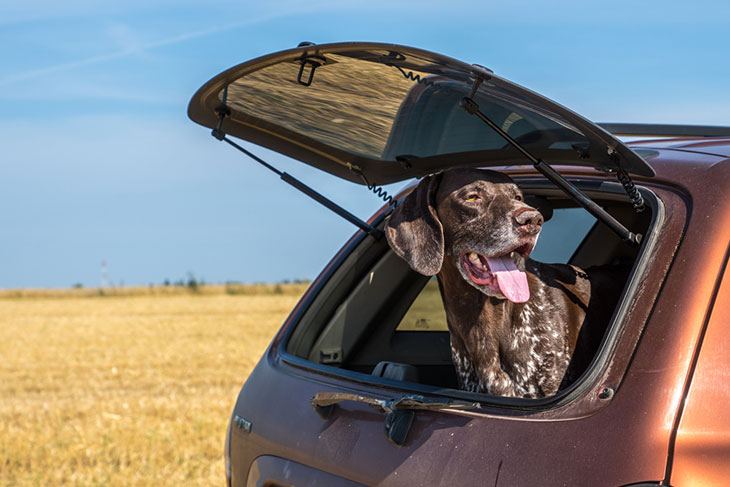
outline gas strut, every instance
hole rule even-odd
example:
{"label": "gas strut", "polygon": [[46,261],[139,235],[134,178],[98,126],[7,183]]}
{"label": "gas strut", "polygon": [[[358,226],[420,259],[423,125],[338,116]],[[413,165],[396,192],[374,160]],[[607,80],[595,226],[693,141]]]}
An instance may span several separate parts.
{"label": "gas strut", "polygon": [[462,99],[462,105],[468,113],[476,116],[496,132],[529,160],[531,161],[535,168],[576,202],[623,239],[631,244],[638,245],[641,241],[642,236],[632,232],[565,178],[547,163],[536,157],[527,150],[518,142],[480,110],[479,106],[473,97],[481,81],[478,77],[471,95]]}
{"label": "gas strut", "polygon": [[316,201],[378,240],[382,235],[382,231],[370,225],[337,204],[312,188],[288,173],[281,171],[227,137],[222,127],[225,117],[230,116],[230,110],[226,104],[227,94],[227,86],[224,88],[222,102],[215,110],[218,116],[218,123],[211,133],[216,139],[227,143],[264,167],[278,175],[280,179]]}

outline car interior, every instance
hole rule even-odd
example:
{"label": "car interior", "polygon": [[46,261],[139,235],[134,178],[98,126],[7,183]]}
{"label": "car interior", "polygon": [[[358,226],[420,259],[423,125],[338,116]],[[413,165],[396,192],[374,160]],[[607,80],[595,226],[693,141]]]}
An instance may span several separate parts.
{"label": "car interior", "polygon": [[[385,239],[364,238],[330,278],[291,334],[286,346],[287,353],[315,364],[368,375],[375,379],[380,378],[430,386],[441,389],[458,389],[457,380],[451,358],[449,335],[437,280],[421,275],[410,269],[406,263],[391,251]],[[635,271],[646,243],[640,247],[623,242],[616,234],[545,181],[532,178],[514,178],[525,194],[527,202],[541,211],[546,219],[540,238],[530,258],[548,263],[568,263],[584,268],[601,265],[625,265],[631,261]],[[648,209],[640,213],[634,211],[617,183],[588,181],[578,182],[579,187],[632,231],[647,236],[654,222],[659,203],[649,191],[644,191]],[[629,286],[624,283],[624,292],[619,304],[627,299]],[[617,315],[614,311],[611,327],[616,327]],[[590,350],[591,357],[598,351]]]}

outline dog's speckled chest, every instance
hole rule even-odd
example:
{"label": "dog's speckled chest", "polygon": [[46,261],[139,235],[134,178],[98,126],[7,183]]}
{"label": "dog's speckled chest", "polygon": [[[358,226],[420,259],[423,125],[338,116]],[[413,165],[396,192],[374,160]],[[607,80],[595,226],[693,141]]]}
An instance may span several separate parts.
{"label": "dog's speckled chest", "polygon": [[[461,388],[471,391],[511,397],[538,398],[555,394],[562,382],[571,359],[576,332],[585,317],[585,304],[580,297],[590,294],[590,285],[579,270],[574,273],[575,279],[569,288],[556,281],[553,275],[542,276],[540,272],[551,274],[550,267],[531,261],[529,270],[532,295],[528,302],[520,304],[484,299],[464,288],[460,291],[468,293],[455,300],[450,288],[444,296],[452,339],[452,357]],[[481,309],[477,314],[463,311],[481,305]]]}

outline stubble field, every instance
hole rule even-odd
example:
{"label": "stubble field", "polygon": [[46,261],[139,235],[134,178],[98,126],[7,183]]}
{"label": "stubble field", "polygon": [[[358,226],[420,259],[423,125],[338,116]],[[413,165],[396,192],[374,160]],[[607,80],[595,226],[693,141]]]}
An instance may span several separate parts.
{"label": "stubble field", "polygon": [[121,293],[109,297],[86,292],[0,294],[0,485],[222,485],[224,478],[222,454],[225,428],[239,388],[305,287],[292,285],[229,292],[220,288],[201,292]]}

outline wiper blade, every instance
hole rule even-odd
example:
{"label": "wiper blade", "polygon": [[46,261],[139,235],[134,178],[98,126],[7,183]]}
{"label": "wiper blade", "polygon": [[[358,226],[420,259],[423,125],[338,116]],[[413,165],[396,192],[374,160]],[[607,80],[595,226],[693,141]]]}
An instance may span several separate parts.
{"label": "wiper blade", "polygon": [[413,394],[407,394],[391,399],[379,399],[374,397],[352,393],[340,392],[319,392],[313,397],[311,402],[315,409],[331,407],[346,401],[357,402],[366,404],[383,413],[388,413],[397,410],[464,410],[477,409],[481,408],[480,403],[455,400],[428,398],[424,396]]}
{"label": "wiper blade", "polygon": [[407,394],[391,399],[380,399],[375,397],[353,393],[339,392],[319,392],[312,398],[311,403],[317,413],[324,419],[328,419],[339,403],[348,401],[366,404],[381,413],[385,414],[385,433],[389,440],[400,446],[406,443],[407,436],[413,422],[416,410],[470,410],[482,408],[480,403],[455,400],[429,398],[414,394]]}

